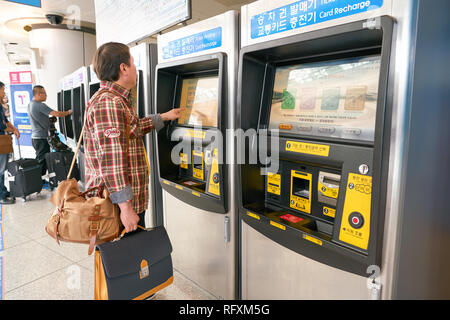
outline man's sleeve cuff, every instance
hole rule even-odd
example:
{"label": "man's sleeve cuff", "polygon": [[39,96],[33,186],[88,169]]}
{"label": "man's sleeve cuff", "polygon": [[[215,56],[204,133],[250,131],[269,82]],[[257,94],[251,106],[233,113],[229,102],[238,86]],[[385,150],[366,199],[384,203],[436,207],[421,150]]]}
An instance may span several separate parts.
{"label": "man's sleeve cuff", "polygon": [[109,197],[110,197],[111,202],[115,204],[130,201],[128,200],[132,200],[133,196],[133,192],[131,186],[126,186],[125,188],[117,192],[111,193]]}
{"label": "man's sleeve cuff", "polygon": [[158,131],[164,127],[164,122],[163,122],[161,117],[160,114],[149,115],[150,119],[151,117],[152,123],[156,131]]}

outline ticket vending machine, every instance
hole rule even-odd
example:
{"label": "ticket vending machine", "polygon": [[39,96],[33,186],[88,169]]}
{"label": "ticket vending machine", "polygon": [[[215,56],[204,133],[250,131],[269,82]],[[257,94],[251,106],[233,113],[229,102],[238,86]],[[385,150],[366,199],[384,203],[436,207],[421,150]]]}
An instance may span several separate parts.
{"label": "ticket vending machine", "polygon": [[[69,74],[63,78],[62,110],[60,111],[65,111],[72,110],[72,105],[73,83],[73,74]],[[62,134],[66,137],[67,145],[72,148],[76,147],[76,143],[74,137],[73,125],[72,123],[71,116],[60,118],[58,120],[60,124],[60,129],[62,126]]]}
{"label": "ticket vending machine", "polygon": [[164,113],[173,108],[181,108],[181,116],[159,132],[157,142],[157,162],[158,176],[163,189],[164,223],[172,240],[174,268],[213,295],[220,299],[232,299],[236,297],[236,231],[237,221],[234,196],[234,168],[232,164],[234,157],[234,141],[226,136],[227,130],[234,128],[234,105],[235,107],[238,42],[238,12],[230,11],[223,14],[159,36],[158,41],[158,63],[156,71],[156,113]]}
{"label": "ticket vending machine", "polygon": [[[82,67],[73,73],[72,78],[73,78],[72,101],[72,113],[71,117],[72,122],[73,134],[73,139],[77,145],[81,134],[81,132],[83,127],[85,111],[86,106],[89,99],[88,93],[89,79],[89,67]],[[78,153],[78,164],[80,172],[80,180],[83,185],[85,181],[84,176],[84,153],[83,140]]]}
{"label": "ticket vending machine", "polygon": [[[57,110],[59,111],[63,111],[63,82],[64,81],[60,80],[58,82],[57,102]],[[58,128],[60,133],[63,134],[63,126],[61,121],[58,121]]]}
{"label": "ticket vending machine", "polygon": [[[423,243],[438,236],[425,231],[432,237],[427,240],[403,239],[398,227],[403,223],[416,230],[426,230],[412,212],[399,213],[398,202],[409,197],[398,187],[405,178],[399,166],[408,147],[404,139],[411,133],[403,121],[412,115],[409,98],[414,60],[415,41],[424,41],[428,37],[416,38],[416,31],[430,23],[439,10],[413,1],[270,1],[262,0],[242,7],[241,43],[237,109],[238,127],[255,133],[244,146],[247,155],[258,154],[258,161],[251,162],[247,157],[239,167],[237,180],[241,234],[241,297],[245,299],[346,299],[391,298],[409,296],[427,296],[426,291],[448,293],[438,281],[419,287],[413,278],[427,278],[436,271],[434,267],[411,267],[414,271],[397,269],[400,264],[413,263],[411,253],[430,254],[444,265],[449,266],[449,255],[442,250],[432,255]],[[440,52],[445,33],[440,35],[427,43]],[[436,225],[449,220],[438,212],[427,221]],[[428,160],[444,163],[437,149],[427,156]],[[403,284],[408,277],[412,280],[410,292]],[[437,193],[429,203],[443,203]],[[435,244],[448,238],[448,231]],[[437,6],[449,7],[442,0]],[[436,91],[441,98],[444,91]]]}
{"label": "ticket vending machine", "polygon": [[100,88],[100,81],[95,73],[93,65],[90,65],[89,68],[89,72],[90,74],[88,88],[89,100]]}

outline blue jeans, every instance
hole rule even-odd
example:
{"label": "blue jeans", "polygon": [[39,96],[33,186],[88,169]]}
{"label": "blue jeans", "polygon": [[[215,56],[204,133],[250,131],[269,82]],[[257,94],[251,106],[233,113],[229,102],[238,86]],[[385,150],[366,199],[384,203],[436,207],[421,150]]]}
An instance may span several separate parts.
{"label": "blue jeans", "polygon": [[0,199],[4,199],[6,196],[7,192],[7,188],[5,187],[4,178],[4,174],[6,170],[9,156],[9,154],[0,154]]}

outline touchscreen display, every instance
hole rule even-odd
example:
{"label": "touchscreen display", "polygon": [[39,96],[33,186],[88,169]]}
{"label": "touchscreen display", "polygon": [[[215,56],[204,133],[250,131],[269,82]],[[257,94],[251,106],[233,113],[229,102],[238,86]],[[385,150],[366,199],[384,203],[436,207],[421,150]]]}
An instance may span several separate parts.
{"label": "touchscreen display", "polygon": [[282,67],[277,67],[275,76],[269,125],[269,129],[280,129],[280,134],[287,132],[295,134],[321,136],[369,141],[374,141],[376,113],[380,67],[380,56],[369,56],[315,63],[301,64]]}
{"label": "touchscreen display", "polygon": [[211,127],[217,127],[218,115],[218,91],[219,83],[218,76],[213,76],[211,77],[203,77],[183,79],[182,86],[180,104],[180,116],[178,120],[178,124],[185,125]]}

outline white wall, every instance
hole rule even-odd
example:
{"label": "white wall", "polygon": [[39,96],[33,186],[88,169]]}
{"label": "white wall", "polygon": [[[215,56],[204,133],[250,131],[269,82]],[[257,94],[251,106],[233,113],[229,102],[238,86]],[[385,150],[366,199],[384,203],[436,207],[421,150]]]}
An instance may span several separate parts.
{"label": "white wall", "polygon": [[57,101],[58,81],[65,76],[73,72],[83,66],[89,65],[96,48],[96,43],[95,36],[82,32],[65,29],[52,29],[35,29],[29,32],[31,48],[39,48],[41,67],[37,68],[35,60],[31,62],[31,68],[35,76],[35,83],[44,86],[47,92],[47,103],[52,109],[57,109]]}

